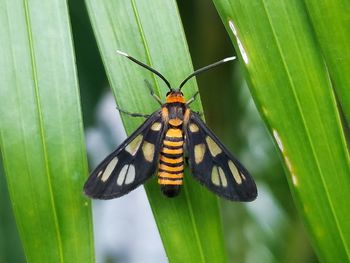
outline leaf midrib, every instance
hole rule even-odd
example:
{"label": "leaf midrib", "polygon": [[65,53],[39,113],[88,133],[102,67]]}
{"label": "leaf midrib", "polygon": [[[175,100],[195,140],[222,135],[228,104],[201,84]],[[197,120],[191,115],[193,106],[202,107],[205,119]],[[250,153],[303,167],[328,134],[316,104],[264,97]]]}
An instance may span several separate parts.
{"label": "leaf midrib", "polygon": [[62,240],[61,235],[59,229],[58,217],[57,217],[55,201],[53,194],[50,170],[48,164],[48,154],[44,137],[44,130],[43,117],[40,105],[40,100],[38,80],[38,75],[36,65],[35,54],[34,49],[33,38],[31,29],[29,9],[28,4],[28,0],[24,0],[24,5],[26,25],[29,45],[30,56],[32,68],[32,73],[34,86],[35,98],[37,107],[37,112],[40,130],[40,136],[42,145],[45,164],[45,169],[47,177],[50,200],[54,222],[54,225],[56,233],[58,248],[59,257],[61,262],[63,262],[63,253]]}
{"label": "leaf midrib", "polygon": [[[200,241],[199,234],[197,229],[197,225],[195,221],[194,216],[193,209],[189,199],[186,187],[185,188],[186,198],[186,202],[188,209],[190,213],[191,223],[193,227],[194,233],[196,238],[196,242],[198,247],[202,262],[205,262],[205,258],[202,246]],[[138,11],[136,5],[135,0],[131,0],[132,6],[137,24],[139,29],[140,35],[143,42],[146,53],[147,60],[150,66],[153,66],[147,42],[144,33],[140,19]],[[154,74],[152,74],[155,84],[156,88],[157,86],[158,96],[160,93],[160,89],[157,82],[155,78],[156,78]]]}

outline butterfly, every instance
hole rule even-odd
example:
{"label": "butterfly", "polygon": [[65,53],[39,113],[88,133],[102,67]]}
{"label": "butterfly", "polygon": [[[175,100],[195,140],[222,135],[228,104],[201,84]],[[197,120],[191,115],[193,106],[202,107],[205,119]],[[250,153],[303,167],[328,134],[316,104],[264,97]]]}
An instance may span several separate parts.
{"label": "butterfly", "polygon": [[170,90],[166,95],[166,102],[162,103],[159,97],[155,94],[150,86],[151,95],[158,101],[162,107],[150,115],[134,114],[119,110],[133,116],[143,116],[147,118],[141,126],[135,131],[113,152],[104,159],[93,171],[84,185],[84,191],[87,196],[99,199],[111,199],[125,195],[142,184],[156,173],[162,193],[168,197],[176,197],[179,193],[183,182],[185,161],[187,160],[193,177],[217,195],[233,201],[253,201],[257,196],[257,190],[254,180],[246,169],[227,149],[201,119],[200,114],[190,109],[190,105],[195,99],[199,92],[195,93],[187,102],[181,90],[188,80],[202,72],[234,59],[236,57],[230,57],[209,65],[193,72],[184,80],[177,89],[172,88],[170,84],[163,75],[151,67],[121,51],[117,52],[152,72],[162,79]]}

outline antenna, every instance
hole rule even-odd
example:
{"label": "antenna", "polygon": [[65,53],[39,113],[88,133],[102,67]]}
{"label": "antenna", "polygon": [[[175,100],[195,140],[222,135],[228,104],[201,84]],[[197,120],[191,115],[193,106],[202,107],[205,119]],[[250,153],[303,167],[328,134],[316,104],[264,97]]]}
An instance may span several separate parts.
{"label": "antenna", "polygon": [[233,60],[237,58],[234,55],[233,57],[229,57],[214,63],[199,69],[195,71],[191,74],[185,79],[182,81],[178,89],[180,91],[181,89],[185,84],[188,80],[197,75],[203,72],[208,70],[225,63]]}
{"label": "antenna", "polygon": [[160,73],[154,69],[140,61],[136,59],[124,52],[119,50],[117,50],[117,53],[121,55],[126,57],[132,61],[145,68],[152,72],[158,76],[165,82],[167,86],[171,91],[173,90],[170,85],[170,84],[166,78]]}

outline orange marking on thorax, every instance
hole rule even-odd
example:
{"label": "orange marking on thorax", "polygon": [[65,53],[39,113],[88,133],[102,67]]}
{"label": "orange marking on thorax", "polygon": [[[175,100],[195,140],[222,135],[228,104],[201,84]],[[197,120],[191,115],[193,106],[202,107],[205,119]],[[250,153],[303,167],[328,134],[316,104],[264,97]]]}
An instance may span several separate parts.
{"label": "orange marking on thorax", "polygon": [[173,118],[175,119],[169,119],[169,124],[173,126],[179,126],[184,122],[182,120],[178,118]]}
{"label": "orange marking on thorax", "polygon": [[178,102],[179,103],[184,103],[186,102],[184,97],[181,93],[173,92],[174,93],[170,93],[166,98],[166,103],[174,103]]}
{"label": "orange marking on thorax", "polygon": [[162,107],[161,111],[161,115],[164,122],[168,122],[169,118],[169,113],[167,108],[166,107]]}
{"label": "orange marking on thorax", "polygon": [[188,122],[190,117],[190,109],[187,108],[184,114],[184,123],[186,126]]}

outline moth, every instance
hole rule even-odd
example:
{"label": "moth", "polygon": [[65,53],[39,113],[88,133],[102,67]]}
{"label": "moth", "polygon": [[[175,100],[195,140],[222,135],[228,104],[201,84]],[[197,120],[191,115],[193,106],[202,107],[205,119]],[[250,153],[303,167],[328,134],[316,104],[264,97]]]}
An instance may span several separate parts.
{"label": "moth", "polygon": [[87,196],[99,199],[110,199],[123,196],[142,184],[156,173],[162,193],[168,197],[174,197],[178,195],[183,181],[185,160],[187,160],[193,177],[217,195],[233,201],[253,201],[257,196],[257,189],[254,181],[246,169],[228,150],[205,124],[198,113],[190,109],[190,105],[198,95],[197,91],[187,102],[181,90],[188,80],[202,72],[232,60],[236,57],[230,57],[214,63],[195,71],[182,81],[177,89],[172,88],[168,80],[156,70],[123,52],[117,52],[141,66],[151,71],[163,80],[170,91],[166,94],[166,102],[162,103],[160,99],[149,86],[152,95],[160,105],[160,109],[149,115],[135,114],[120,110],[132,116],[142,116],[147,118],[142,125],[113,152],[104,159],[91,174],[84,186],[84,191]]}

